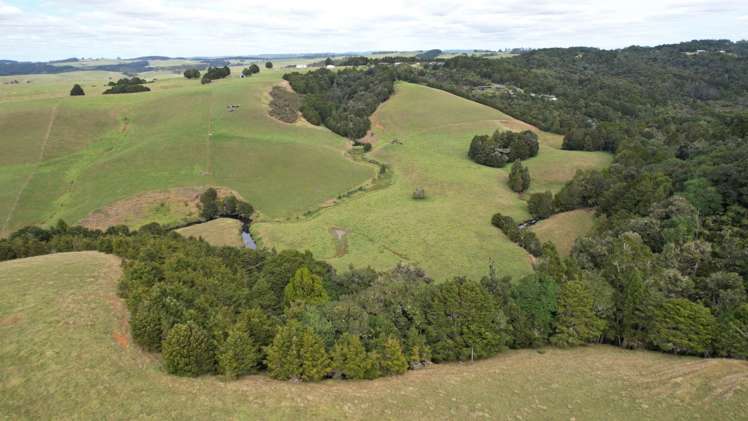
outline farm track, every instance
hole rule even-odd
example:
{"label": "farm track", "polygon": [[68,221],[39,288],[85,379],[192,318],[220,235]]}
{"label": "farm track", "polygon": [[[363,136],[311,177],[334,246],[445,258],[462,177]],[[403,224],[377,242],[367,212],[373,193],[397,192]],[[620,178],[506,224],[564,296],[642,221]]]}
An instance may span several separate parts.
{"label": "farm track", "polygon": [[211,153],[211,145],[212,137],[214,133],[213,114],[212,107],[213,109],[213,93],[211,92],[209,97],[208,106],[208,131],[206,137],[206,166],[205,175],[213,175]]}
{"label": "farm track", "polygon": [[19,190],[4,222],[1,232],[5,232],[17,207],[23,193],[30,183],[39,167],[43,161],[51,132],[52,129],[57,116],[59,105],[58,101],[52,109],[49,120],[40,150],[39,157],[32,171],[26,179]]}

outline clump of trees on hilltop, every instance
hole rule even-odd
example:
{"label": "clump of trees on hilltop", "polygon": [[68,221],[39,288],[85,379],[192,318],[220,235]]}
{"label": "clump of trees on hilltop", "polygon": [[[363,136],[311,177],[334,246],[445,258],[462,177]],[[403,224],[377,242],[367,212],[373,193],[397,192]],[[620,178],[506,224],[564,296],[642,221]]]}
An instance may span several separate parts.
{"label": "clump of trees on hilltop", "polygon": [[116,82],[109,82],[110,88],[104,91],[103,94],[121,94],[128,93],[147,92],[151,89],[144,85],[147,81],[138,77],[133,77],[131,78],[124,78],[120,79]]}
{"label": "clump of trees on hilltop", "polygon": [[[244,77],[248,77],[252,75],[260,72],[260,69],[258,65],[253,63],[249,67],[245,68],[242,70],[242,74]],[[272,63],[271,66],[272,68]]]}
{"label": "clump of trees on hilltop", "polygon": [[507,131],[502,131],[496,130],[491,136],[485,135],[477,135],[472,139],[468,153],[469,158],[480,164],[493,167],[503,167],[506,163],[518,160],[524,160],[536,156],[539,150],[538,136],[533,132],[528,130],[518,133]]}
{"label": "clump of trees on hilltop", "polygon": [[202,76],[201,81],[202,84],[206,84],[210,83],[214,80],[222,79],[228,77],[231,73],[230,68],[226,65],[222,67],[208,67],[206,73]]}
{"label": "clump of trees on hilltop", "polygon": [[369,118],[379,105],[390,97],[394,90],[394,74],[391,69],[385,66],[377,66],[364,70],[346,69],[335,72],[325,69],[304,73],[294,72],[283,76],[290,83],[295,92],[302,95],[302,103],[300,109],[305,119],[315,125],[323,124],[332,131],[353,140],[363,138],[370,128]]}
{"label": "clump of trees on hilltop", "polygon": [[239,200],[232,194],[219,198],[217,190],[211,187],[201,194],[199,199],[200,203],[200,216],[205,219],[209,220],[221,217],[228,217],[238,219],[248,224],[255,209],[249,203]]}
{"label": "clump of trees on hilltop", "polygon": [[201,75],[200,71],[196,68],[193,68],[185,70],[183,74],[185,78],[190,79],[200,79]]}

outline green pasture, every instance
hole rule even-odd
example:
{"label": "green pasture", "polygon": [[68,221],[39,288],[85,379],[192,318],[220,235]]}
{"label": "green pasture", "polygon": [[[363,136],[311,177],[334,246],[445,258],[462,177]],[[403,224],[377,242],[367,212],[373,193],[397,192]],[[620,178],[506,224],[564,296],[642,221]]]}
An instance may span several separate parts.
{"label": "green pasture", "polygon": [[[512,192],[506,184],[509,168],[497,169],[475,164],[466,157],[472,135],[492,132],[498,128],[520,129],[524,124],[496,110],[441,91],[413,84],[397,83],[395,95],[381,106],[373,117],[374,149],[370,156],[388,165],[392,176],[392,186],[356,195],[301,221],[260,222],[252,227],[263,245],[279,248],[309,249],[341,270],[353,265],[386,269],[400,262],[418,265],[433,277],[442,279],[462,275],[478,278],[487,273],[489,265],[493,260],[499,273],[519,276],[531,272],[531,259],[523,249],[512,243],[490,224],[491,216],[498,211],[520,220],[529,218],[524,197]],[[559,136],[542,133],[540,155],[527,161],[533,180],[530,192],[550,190],[557,191],[579,168],[603,168],[610,162],[610,156],[604,153],[561,151]],[[331,234],[333,229],[344,230],[347,253],[340,255],[338,244],[341,240]],[[418,186],[425,189],[427,198],[421,201],[412,199],[412,193]]]}

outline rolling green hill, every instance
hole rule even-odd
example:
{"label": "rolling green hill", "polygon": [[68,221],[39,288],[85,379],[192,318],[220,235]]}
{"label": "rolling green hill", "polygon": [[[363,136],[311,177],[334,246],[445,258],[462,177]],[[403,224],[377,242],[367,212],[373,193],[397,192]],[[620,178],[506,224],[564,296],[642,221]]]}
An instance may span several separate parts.
{"label": "rolling green hill", "polygon": [[[6,234],[26,224],[43,224],[62,218],[73,224],[91,212],[115,201],[147,192],[177,187],[214,185],[230,187],[249,200],[264,215],[275,218],[292,217],[314,208],[326,200],[363,183],[376,173],[372,165],[352,161],[344,156],[348,142],[324,129],[302,124],[290,125],[275,120],[267,115],[267,91],[280,80],[281,71],[267,71],[248,79],[231,78],[202,87],[198,82],[173,77],[159,80],[150,85],[153,93],[98,96],[107,80],[104,74],[96,84],[90,81],[83,86],[89,95],[82,97],[67,97],[73,74],[28,77],[34,82],[0,95],[0,147],[4,152],[0,157],[0,231]],[[241,105],[235,113],[227,110],[229,104]]]}
{"label": "rolling green hill", "polygon": [[469,419],[473,418],[538,420],[637,419],[708,419],[735,420],[743,418],[748,408],[748,365],[745,361],[691,358],[593,345],[564,351],[556,349],[512,351],[475,363],[435,365],[403,375],[370,381],[326,381],[316,384],[281,382],[262,376],[250,376],[228,383],[217,377],[181,378],[163,373],[159,357],[142,352],[130,339],[125,305],[116,295],[116,281],[121,273],[117,257],[91,252],[49,255],[0,263],[0,415],[12,419],[82,418],[86,419],[185,418],[277,419]]}
{"label": "rolling green hill", "polygon": [[[374,152],[370,155],[389,166],[394,174],[392,186],[355,196],[302,221],[259,223],[252,228],[266,247],[311,249],[317,257],[326,259],[340,270],[352,265],[385,269],[401,261],[421,266],[432,276],[440,278],[465,275],[476,279],[485,274],[492,258],[500,274],[521,275],[531,272],[530,258],[524,250],[509,241],[489,224],[491,215],[500,211],[519,220],[529,218],[523,198],[510,190],[506,184],[509,168],[495,169],[475,164],[467,158],[468,145],[473,135],[493,132],[496,128],[517,130],[528,129],[527,125],[493,109],[438,90],[406,83],[397,83],[395,95],[381,106],[372,118]],[[559,190],[577,169],[603,168],[611,161],[606,153],[561,151],[561,137],[541,132],[540,155],[527,161],[533,180],[530,192]],[[418,186],[425,189],[428,199],[421,201],[412,200],[411,195]]]}

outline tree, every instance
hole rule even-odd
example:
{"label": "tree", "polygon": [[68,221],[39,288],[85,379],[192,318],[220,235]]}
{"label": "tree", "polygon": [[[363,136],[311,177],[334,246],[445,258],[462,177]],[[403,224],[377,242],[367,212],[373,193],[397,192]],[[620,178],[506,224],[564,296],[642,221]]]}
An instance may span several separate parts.
{"label": "tree", "polygon": [[191,68],[184,71],[184,77],[188,79],[198,79],[202,76],[199,70],[195,68]]}
{"label": "tree", "polygon": [[736,358],[748,358],[748,303],[745,303],[736,309],[726,314],[721,314],[719,318],[714,340],[714,347],[717,355]]}
{"label": "tree", "polygon": [[668,299],[655,309],[652,331],[650,336],[651,340],[657,347],[666,352],[706,355],[710,352],[716,322],[709,309],[697,303],[692,302],[686,299]]}
{"label": "tree", "polygon": [[388,336],[383,343],[380,352],[380,373],[385,376],[390,375],[401,374],[408,370],[408,362],[403,354],[401,345],[399,340],[392,336]]}
{"label": "tree", "polygon": [[551,343],[557,346],[566,347],[580,345],[600,337],[606,323],[594,314],[592,297],[584,282],[574,280],[562,284],[559,291],[557,309],[557,315],[555,321],[555,333],[551,338]]}
{"label": "tree", "polygon": [[266,63],[265,61],[265,68],[268,69],[272,69],[273,67],[273,63],[271,61],[267,61]]}
{"label": "tree", "polygon": [[328,66],[333,64],[333,60],[329,57],[327,57],[324,62],[325,65]]}
{"label": "tree", "polygon": [[250,65],[249,68],[250,73],[255,74],[260,72],[260,69],[258,65],[253,63],[253,64]]}
{"label": "tree", "polygon": [[472,359],[490,356],[503,349],[509,337],[506,331],[506,321],[503,313],[495,304],[492,297],[476,282],[460,278],[433,286],[422,298],[427,344],[430,348],[434,362]]}
{"label": "tree", "polygon": [[266,363],[268,368],[268,372],[271,377],[282,380],[297,379],[301,380],[303,372],[303,362],[301,351],[304,332],[300,324],[295,321],[291,321],[279,329],[272,343],[267,349],[267,358]]}
{"label": "tree", "polygon": [[217,357],[220,372],[229,378],[235,378],[250,373],[255,370],[260,359],[260,354],[257,346],[245,330],[236,326],[230,330],[227,338],[220,348]]}
{"label": "tree", "polygon": [[372,363],[359,337],[345,333],[336,343],[332,352],[333,362],[333,366],[338,375],[348,379],[365,379],[371,370]]}
{"label": "tree", "polygon": [[528,200],[528,210],[533,217],[539,219],[545,219],[552,215],[554,211],[553,200],[553,194],[549,191],[542,193],[533,193]]}
{"label": "tree", "polygon": [[328,375],[332,367],[331,361],[326,350],[322,339],[318,336],[310,329],[306,329],[303,334],[301,347],[302,369],[302,378],[304,381],[313,382],[319,381]]}
{"label": "tree", "polygon": [[329,298],[324,288],[322,278],[314,274],[306,267],[301,267],[296,272],[284,289],[284,304],[287,308],[294,303],[307,304],[320,304],[328,301]]}
{"label": "tree", "polygon": [[70,92],[70,96],[84,96],[85,94],[84,90],[82,88],[79,84],[74,84],[74,85]]}
{"label": "tree", "polygon": [[177,324],[170,330],[162,346],[162,353],[166,370],[170,373],[181,376],[195,376],[213,372],[214,358],[210,337],[202,328],[193,322],[188,322],[183,324]]}
{"label": "tree", "polygon": [[142,302],[132,314],[130,321],[131,331],[134,341],[146,350],[153,352],[160,352],[163,338],[162,337],[162,330],[161,317],[156,307]]}
{"label": "tree", "polygon": [[222,204],[222,214],[228,216],[233,216],[237,215],[238,201],[235,196],[229,195],[223,199]]}
{"label": "tree", "polygon": [[201,211],[201,216],[206,219],[210,220],[215,218],[219,215],[219,211],[217,191],[211,187],[206,190],[205,192],[200,195]]}
{"label": "tree", "polygon": [[700,214],[706,216],[718,214],[722,209],[723,200],[722,196],[709,180],[704,178],[696,178],[685,181],[685,191],[683,195],[690,203],[698,209]]}
{"label": "tree", "polygon": [[553,279],[543,275],[531,275],[520,279],[511,289],[511,303],[512,311],[508,314],[513,333],[512,337],[514,347],[539,347],[545,345],[552,332],[552,325],[557,306],[558,285]]}
{"label": "tree", "polygon": [[512,191],[520,193],[526,191],[529,187],[530,183],[530,179],[529,170],[521,164],[521,160],[516,160],[512,165],[508,180],[508,185]]}

